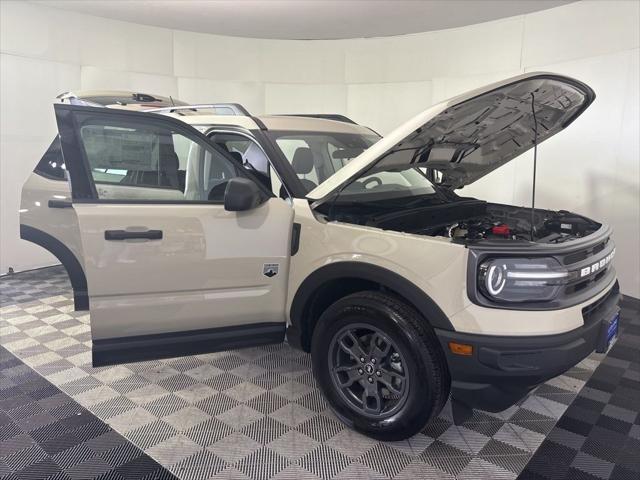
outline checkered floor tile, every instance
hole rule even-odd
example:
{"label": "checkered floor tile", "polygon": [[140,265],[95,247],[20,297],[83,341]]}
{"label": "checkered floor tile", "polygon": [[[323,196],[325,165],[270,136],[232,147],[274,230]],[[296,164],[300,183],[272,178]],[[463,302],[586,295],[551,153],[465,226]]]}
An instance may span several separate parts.
{"label": "checkered floor tile", "polygon": [[106,480],[130,480],[143,478],[158,480],[170,480],[176,477],[95,416],[0,346],[0,466],[0,478],[11,480],[81,480],[89,478],[98,478]]}
{"label": "checkered floor tile", "polygon": [[476,411],[473,417],[460,426],[453,425],[449,405],[437,419],[408,441],[379,443],[349,430],[331,413],[312,376],[310,357],[284,344],[110,367],[91,368],[89,312],[74,312],[70,287],[63,269],[57,267],[4,277],[0,281],[0,343],[18,358],[181,479],[331,479],[361,479],[478,478],[515,479],[603,359],[595,354],[564,374],[544,384],[516,406],[498,414]]}
{"label": "checkered floor tile", "polygon": [[626,298],[622,305],[622,315],[625,321],[620,324],[621,332],[620,337],[544,441],[521,474],[520,479],[545,480],[564,478],[591,480],[613,479],[640,480],[640,301]]}

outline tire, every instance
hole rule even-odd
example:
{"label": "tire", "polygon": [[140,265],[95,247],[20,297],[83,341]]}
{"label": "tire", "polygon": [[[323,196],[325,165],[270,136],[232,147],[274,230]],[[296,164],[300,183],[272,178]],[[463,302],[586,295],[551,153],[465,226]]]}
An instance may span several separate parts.
{"label": "tire", "polygon": [[338,300],[321,315],[313,335],[311,349],[314,375],[335,414],[351,428],[377,440],[392,441],[405,439],[421,431],[428,422],[439,414],[448,398],[450,389],[450,378],[445,357],[433,330],[417,311],[396,297],[378,292],[358,292]]}

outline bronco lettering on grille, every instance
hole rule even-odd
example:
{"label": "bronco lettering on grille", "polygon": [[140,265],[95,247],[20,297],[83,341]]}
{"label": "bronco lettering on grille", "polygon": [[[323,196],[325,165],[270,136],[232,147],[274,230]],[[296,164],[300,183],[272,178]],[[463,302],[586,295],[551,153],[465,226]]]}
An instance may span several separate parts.
{"label": "bronco lettering on grille", "polygon": [[580,271],[580,276],[581,278],[597,272],[598,271],[604,268],[611,262],[614,257],[615,253],[615,249],[605,257],[601,259],[601,260],[583,268]]}

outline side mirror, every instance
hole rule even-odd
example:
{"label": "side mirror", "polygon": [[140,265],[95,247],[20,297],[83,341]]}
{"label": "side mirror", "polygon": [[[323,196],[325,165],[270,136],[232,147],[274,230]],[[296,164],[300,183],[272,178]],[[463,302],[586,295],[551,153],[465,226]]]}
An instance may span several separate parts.
{"label": "side mirror", "polygon": [[251,180],[245,178],[237,177],[229,180],[227,183],[224,195],[224,208],[228,211],[244,211],[253,209],[260,205],[264,199],[264,195],[258,186]]}

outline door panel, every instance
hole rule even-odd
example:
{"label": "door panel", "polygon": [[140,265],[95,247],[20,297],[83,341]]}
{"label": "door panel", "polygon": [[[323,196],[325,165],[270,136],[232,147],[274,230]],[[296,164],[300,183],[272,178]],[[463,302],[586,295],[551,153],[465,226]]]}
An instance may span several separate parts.
{"label": "door panel", "polygon": [[94,346],[94,365],[218,350],[222,348],[280,341],[284,338],[286,290],[293,211],[291,206],[264,189],[266,200],[260,207],[244,212],[229,212],[224,209],[223,198],[227,180],[239,176],[253,178],[239,163],[193,128],[175,119],[144,113],[65,105],[55,105],[56,114],[66,166],[70,174],[74,209],[77,216],[91,307],[91,329]]}
{"label": "door panel", "polygon": [[[74,204],[79,220],[91,306],[91,326],[94,339],[150,334],[267,322],[285,322],[284,309],[288,271],[289,228],[292,223],[292,209],[281,199],[273,198],[251,212],[227,212],[222,205]],[[162,239],[105,240],[105,230],[139,231],[144,230],[158,230],[162,232]],[[263,274],[264,264],[279,264],[278,274],[270,278]]]}

